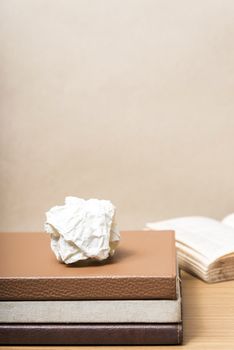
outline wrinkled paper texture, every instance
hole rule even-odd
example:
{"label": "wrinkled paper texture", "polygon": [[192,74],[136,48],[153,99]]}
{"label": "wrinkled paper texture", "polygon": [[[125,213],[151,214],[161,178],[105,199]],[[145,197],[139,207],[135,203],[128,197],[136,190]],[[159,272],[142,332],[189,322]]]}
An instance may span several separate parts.
{"label": "wrinkled paper texture", "polygon": [[114,205],[108,200],[104,200],[92,199],[86,200],[70,196],[65,198],[65,205],[52,207],[46,214],[45,231],[51,236],[51,247],[58,260],[66,264],[70,264],[78,261],[87,259],[104,260],[113,255],[120,239],[120,234],[115,221],[115,214],[116,210]]}

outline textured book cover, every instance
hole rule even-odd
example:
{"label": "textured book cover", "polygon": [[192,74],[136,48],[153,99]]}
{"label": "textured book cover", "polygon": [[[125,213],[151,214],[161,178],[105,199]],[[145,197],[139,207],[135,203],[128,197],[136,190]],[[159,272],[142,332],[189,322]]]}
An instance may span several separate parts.
{"label": "textured book cover", "polygon": [[0,344],[3,345],[156,345],[161,344],[168,345],[170,344],[182,344],[183,332],[182,323],[166,324],[149,324],[146,323],[142,324],[58,324],[16,324],[12,325],[8,324],[0,324]]}
{"label": "textured book cover", "polygon": [[71,265],[66,265],[58,262],[50,249],[50,237],[45,233],[0,233],[0,300],[91,300],[113,299],[117,300],[126,299],[176,299],[176,281],[177,277],[175,239],[173,231],[123,231],[121,235],[121,242],[114,256],[105,262],[81,262]]}

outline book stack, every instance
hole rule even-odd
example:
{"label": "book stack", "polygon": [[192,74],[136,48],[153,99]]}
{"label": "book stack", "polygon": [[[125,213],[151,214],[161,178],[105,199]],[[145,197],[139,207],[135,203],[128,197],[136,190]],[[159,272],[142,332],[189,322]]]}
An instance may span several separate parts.
{"label": "book stack", "polygon": [[104,262],[80,262],[69,266],[58,262],[51,251],[49,237],[44,233],[0,233],[0,344],[9,345],[131,345],[180,344],[182,339],[181,291],[176,260],[174,231],[126,231],[121,233],[121,242],[114,256]]}

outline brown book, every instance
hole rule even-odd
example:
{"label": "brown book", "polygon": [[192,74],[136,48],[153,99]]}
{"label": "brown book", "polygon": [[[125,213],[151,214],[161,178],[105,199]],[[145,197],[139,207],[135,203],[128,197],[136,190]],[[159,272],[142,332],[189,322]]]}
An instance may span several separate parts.
{"label": "brown book", "polygon": [[182,343],[183,333],[182,323],[168,324],[149,324],[144,324],[61,324],[16,324],[12,325],[8,324],[0,324],[0,344],[3,345],[137,345],[180,344]]}
{"label": "brown book", "polygon": [[175,239],[173,231],[126,231],[121,233],[121,241],[114,256],[105,262],[82,262],[71,265],[66,265],[57,261],[50,247],[50,237],[45,233],[0,233],[0,300],[50,300],[129,299],[176,299],[176,260]]}

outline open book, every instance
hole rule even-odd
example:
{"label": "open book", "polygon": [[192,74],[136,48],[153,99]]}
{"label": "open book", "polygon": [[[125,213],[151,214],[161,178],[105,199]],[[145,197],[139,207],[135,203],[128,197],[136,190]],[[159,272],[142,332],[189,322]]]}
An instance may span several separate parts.
{"label": "open book", "polygon": [[176,240],[177,252],[179,264],[182,269],[191,273],[210,283],[234,279],[234,214],[226,216],[222,221],[220,221],[205,217],[184,217],[172,219],[164,221],[148,223],[146,225],[147,229],[156,230],[164,230],[173,229],[176,233]]}

